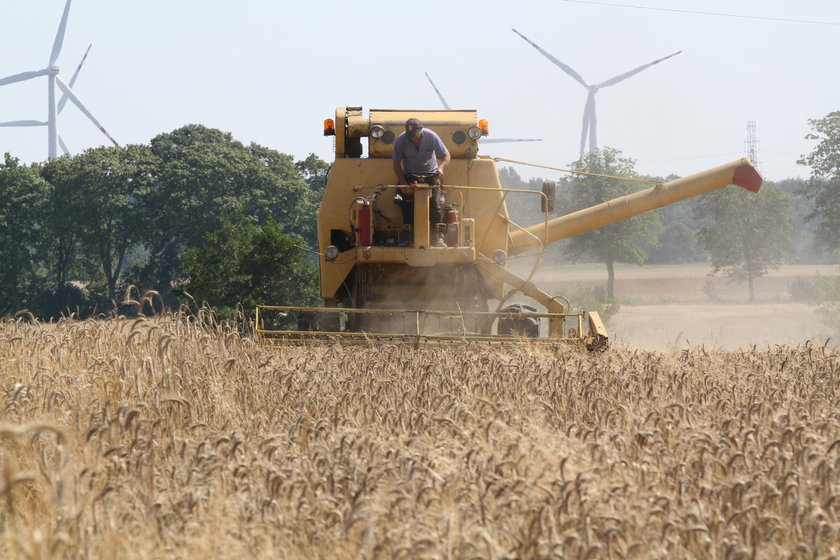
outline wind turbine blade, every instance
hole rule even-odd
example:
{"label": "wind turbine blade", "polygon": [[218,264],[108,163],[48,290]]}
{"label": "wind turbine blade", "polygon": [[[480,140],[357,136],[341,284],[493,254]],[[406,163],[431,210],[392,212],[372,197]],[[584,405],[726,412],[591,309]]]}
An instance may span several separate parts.
{"label": "wind turbine blade", "polygon": [[582,77],[574,70],[571,67],[560,61],[513,28],[513,31],[556,65],[586,88],[588,85]]}
{"label": "wind turbine blade", "polygon": [[[88,55],[92,45],[89,45],[81,61],[74,72],[68,85],[71,89],[73,87],[77,79],[81,69]],[[60,114],[68,99],[66,94],[63,94],[58,104],[57,110]]]}
{"label": "wind turbine blade", "polygon": [[71,89],[74,86],[79,74],[82,67],[88,56],[89,52],[92,47],[92,44],[90,44],[87,49],[75,71],[68,84]]}
{"label": "wind turbine blade", "polygon": [[13,75],[0,79],[0,86],[27,80],[46,75],[49,73],[49,69],[42,69],[42,70],[26,72],[21,73]]}
{"label": "wind turbine blade", "polygon": [[598,85],[599,88],[610,86],[626,79],[652,66],[679,54],[683,51],[679,51],[665,57],[658,59],[612,78]]}
{"label": "wind turbine blade", "polygon": [[48,124],[46,121],[26,120],[22,120],[18,121],[14,121],[4,122],[0,123],[0,127],[24,127],[45,126]]}
{"label": "wind turbine blade", "polygon": [[64,142],[61,136],[59,134],[58,139],[58,141],[61,148],[65,155],[70,155],[70,152],[68,148]]}
{"label": "wind turbine blade", "polygon": [[427,72],[424,72],[428,80],[434,89],[438,96],[441,102],[446,110],[452,110],[448,104]]}
{"label": "wind turbine blade", "polygon": [[67,0],[59,27],[54,43],[48,66],[53,68],[60,54],[63,43],[70,8],[71,4],[71,0]]}
{"label": "wind turbine blade", "polygon": [[56,82],[59,87],[68,97],[99,129],[115,146],[119,146],[119,145],[79,99],[73,91],[63,82],[59,76],[55,76]]}

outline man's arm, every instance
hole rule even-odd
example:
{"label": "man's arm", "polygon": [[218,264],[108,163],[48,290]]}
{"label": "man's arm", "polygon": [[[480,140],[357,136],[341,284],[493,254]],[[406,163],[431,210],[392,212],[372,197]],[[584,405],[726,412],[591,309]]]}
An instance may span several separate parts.
{"label": "man's arm", "polygon": [[451,154],[447,151],[444,155],[442,160],[439,162],[437,170],[439,178],[444,176],[444,168],[448,165],[451,160]]}
{"label": "man's arm", "polygon": [[402,163],[401,161],[393,160],[393,169],[397,179],[397,184],[402,185],[407,184],[406,180],[403,173]]}

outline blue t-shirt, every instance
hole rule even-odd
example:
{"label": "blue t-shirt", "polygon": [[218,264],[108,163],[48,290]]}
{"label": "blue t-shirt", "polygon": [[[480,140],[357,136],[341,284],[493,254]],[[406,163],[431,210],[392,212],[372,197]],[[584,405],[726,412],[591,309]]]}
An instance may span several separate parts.
{"label": "blue t-shirt", "polygon": [[402,133],[395,141],[392,159],[396,161],[404,161],[403,168],[404,173],[432,173],[438,169],[437,159],[445,157],[448,151],[440,138],[434,131],[424,128],[421,131],[421,137],[419,149],[415,147],[406,133]]}

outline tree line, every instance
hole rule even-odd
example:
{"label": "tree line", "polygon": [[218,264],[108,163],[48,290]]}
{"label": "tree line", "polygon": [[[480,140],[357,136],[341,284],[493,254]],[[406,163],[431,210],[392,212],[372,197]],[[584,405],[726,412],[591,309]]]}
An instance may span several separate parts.
{"label": "tree line", "polygon": [[[312,305],[317,303],[317,269],[305,249],[317,246],[316,220],[329,165],[312,154],[302,161],[257,144],[244,145],[225,132],[195,124],[153,137],[149,144],[94,148],[74,157],[65,157],[26,166],[7,153],[0,165],[0,316],[26,310],[43,319],[70,313],[89,314],[120,311],[120,304],[150,290],[159,294],[158,304],[170,307],[206,301],[226,315],[238,304],[249,310],[257,303]],[[708,262],[713,271],[747,283],[753,300],[752,281],[785,262],[833,262],[840,247],[840,111],[810,121],[815,148],[799,162],[812,168],[811,178],[765,183],[758,195],[736,188],[722,189],[551,245],[543,261],[603,262],[607,270],[606,300],[613,299],[616,263],[667,263]],[[638,190],[638,183],[575,174],[558,182],[556,207],[549,217],[562,215]],[[607,146],[569,165],[576,171],[637,178],[634,160]],[[532,198],[511,194],[506,198],[512,219],[522,226],[544,219]],[[501,183],[507,188],[541,190],[542,179],[522,180],[513,168],[500,168]],[[660,183],[677,177],[645,177]]]}
{"label": "tree line", "polygon": [[[278,274],[277,266],[299,269],[302,294],[311,303],[316,295],[315,267],[303,249],[316,244],[316,215],[324,188],[328,166],[314,155],[297,162],[290,156],[256,144],[244,145],[225,132],[198,125],[190,125],[154,137],[149,144],[95,148],[78,155],[25,166],[7,153],[0,165],[0,316],[25,309],[44,319],[68,313],[109,313],[134,294],[127,292],[132,285],[138,294],[156,290],[163,305],[176,306],[186,300],[218,295],[218,289],[199,282],[189,287],[190,270],[210,266],[210,253],[229,257],[213,270],[222,270],[233,255],[255,250],[255,242],[274,248],[274,263],[253,263],[256,275]],[[225,232],[227,246],[219,247],[219,232]],[[241,272],[228,269],[230,275],[243,281]],[[240,244],[233,248],[228,237]],[[215,250],[201,252],[211,245]]]}

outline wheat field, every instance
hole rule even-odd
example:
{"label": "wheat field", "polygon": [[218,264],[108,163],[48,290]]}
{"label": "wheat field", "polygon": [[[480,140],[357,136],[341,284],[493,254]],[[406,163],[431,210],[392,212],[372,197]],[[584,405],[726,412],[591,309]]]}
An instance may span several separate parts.
{"label": "wheat field", "polygon": [[206,319],[171,314],[154,318],[93,320],[42,324],[21,318],[0,323],[1,558],[329,558],[712,558],[840,558],[840,353],[817,345],[732,352],[696,348],[667,354],[614,349],[594,356],[569,348],[461,346],[432,347],[315,345],[266,347]]}

